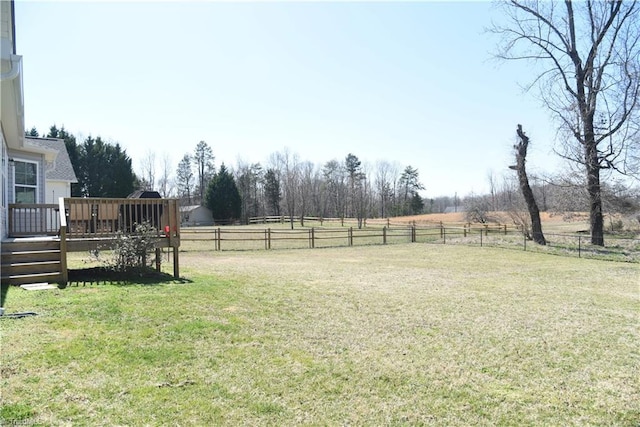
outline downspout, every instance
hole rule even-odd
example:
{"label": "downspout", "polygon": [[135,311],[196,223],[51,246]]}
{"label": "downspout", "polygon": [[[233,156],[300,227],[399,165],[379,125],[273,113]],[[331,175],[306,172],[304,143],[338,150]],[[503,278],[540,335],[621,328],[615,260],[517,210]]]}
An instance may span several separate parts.
{"label": "downspout", "polygon": [[15,15],[15,1],[11,0],[11,9],[10,14],[11,12],[12,39],[13,49],[12,53],[15,55],[17,51],[16,48],[16,36]]}

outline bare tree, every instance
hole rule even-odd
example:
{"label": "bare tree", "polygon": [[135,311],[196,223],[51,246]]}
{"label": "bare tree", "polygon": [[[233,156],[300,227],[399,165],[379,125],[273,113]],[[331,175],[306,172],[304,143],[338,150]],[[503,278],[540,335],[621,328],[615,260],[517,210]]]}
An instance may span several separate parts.
{"label": "bare tree", "polygon": [[379,200],[379,214],[382,219],[391,215],[391,209],[395,196],[394,192],[395,184],[398,180],[398,164],[394,165],[384,159],[376,163],[375,186]]}
{"label": "bare tree", "polygon": [[155,168],[156,158],[154,150],[149,149],[144,157],[140,160],[141,174],[141,179],[143,190],[154,190],[156,181],[155,178]]}
{"label": "bare tree", "polygon": [[586,174],[586,187],[589,195],[591,243],[604,246],[604,227],[601,190],[601,170],[608,170],[628,173],[631,159],[639,149],[636,141],[638,130],[638,101],[640,93],[640,26],[640,7],[636,1],[595,1],[575,2],[509,0],[504,3],[510,24],[506,26],[494,26],[493,31],[503,36],[503,43],[498,54],[499,58],[514,60],[531,60],[545,67],[529,87],[537,86],[545,105],[558,121],[561,133],[568,137],[560,153],[564,157],[579,163]]}
{"label": "bare tree", "polygon": [[160,176],[158,180],[158,188],[161,195],[164,198],[170,197],[173,192],[171,176],[171,171],[173,167],[172,163],[171,158],[168,153],[164,153],[164,154],[161,160],[161,165]]}
{"label": "bare tree", "polygon": [[346,182],[347,181],[346,170],[340,162],[334,159],[325,163],[322,170],[324,181],[324,190],[327,195],[327,207],[330,215],[342,218],[345,216],[347,187]]}
{"label": "bare tree", "polygon": [[490,210],[497,211],[497,179],[495,174],[493,170],[489,170],[487,173],[487,178],[489,186],[490,193],[491,199],[491,205]]}
{"label": "bare tree", "polygon": [[315,185],[316,169],[315,165],[309,161],[304,161],[299,166],[300,173],[299,194],[299,207],[301,226],[304,226],[304,216],[309,214],[310,211],[313,211],[313,198],[316,191]]}
{"label": "bare tree", "polygon": [[283,191],[283,196],[285,207],[290,218],[290,225],[292,230],[294,227],[294,220],[299,192],[298,188],[300,184],[300,162],[298,154],[292,154],[288,148],[285,148],[282,153],[273,153],[271,163],[277,165],[274,169],[281,171],[280,176],[282,183],[281,187]]}
{"label": "bare tree", "polygon": [[542,229],[539,209],[532,190],[530,186],[526,170],[526,161],[527,151],[530,140],[523,131],[521,125],[517,125],[517,132],[520,142],[514,146],[516,161],[516,166],[509,167],[516,170],[521,191],[529,212],[530,217],[532,234],[531,238],[537,243],[541,245],[546,245],[546,241]]}

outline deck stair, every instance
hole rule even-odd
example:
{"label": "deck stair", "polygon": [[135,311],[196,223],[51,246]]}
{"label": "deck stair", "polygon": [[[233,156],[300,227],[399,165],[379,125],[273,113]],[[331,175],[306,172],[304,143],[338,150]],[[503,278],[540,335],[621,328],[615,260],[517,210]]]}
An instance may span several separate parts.
{"label": "deck stair", "polygon": [[16,239],[12,241],[2,242],[1,249],[1,280],[12,285],[32,284],[46,282],[59,282],[63,279],[60,246],[60,241],[56,239],[39,240],[29,239]]}

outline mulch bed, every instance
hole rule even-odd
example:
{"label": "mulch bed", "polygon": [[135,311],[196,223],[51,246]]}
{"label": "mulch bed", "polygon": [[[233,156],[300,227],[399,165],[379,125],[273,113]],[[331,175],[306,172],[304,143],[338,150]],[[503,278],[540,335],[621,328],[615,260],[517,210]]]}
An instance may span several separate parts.
{"label": "mulch bed", "polygon": [[152,268],[134,268],[126,270],[117,270],[107,267],[93,267],[81,269],[70,269],[68,272],[68,280],[69,284],[96,284],[105,283],[128,284],[147,284],[173,282],[177,279],[167,273],[159,272]]}

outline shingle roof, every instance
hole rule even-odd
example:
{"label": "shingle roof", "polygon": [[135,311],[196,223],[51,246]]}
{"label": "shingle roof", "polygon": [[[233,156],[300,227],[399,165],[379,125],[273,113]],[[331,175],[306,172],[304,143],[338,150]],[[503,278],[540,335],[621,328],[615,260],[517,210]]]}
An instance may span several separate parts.
{"label": "shingle roof", "polygon": [[179,211],[183,213],[188,213],[193,211],[198,208],[203,207],[202,205],[189,205],[185,206],[181,206],[179,207]]}
{"label": "shingle roof", "polygon": [[30,145],[36,145],[49,150],[56,150],[58,153],[54,161],[50,162],[45,162],[45,178],[48,180],[53,180],[66,181],[76,183],[78,182],[63,139],[49,138],[33,138],[32,137],[28,138]]}

